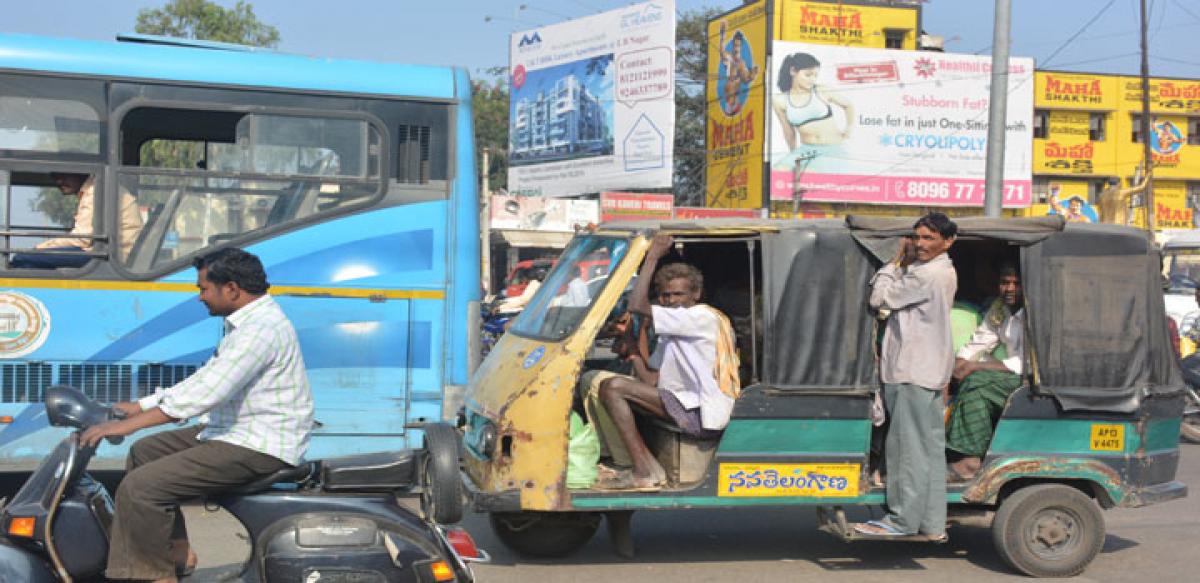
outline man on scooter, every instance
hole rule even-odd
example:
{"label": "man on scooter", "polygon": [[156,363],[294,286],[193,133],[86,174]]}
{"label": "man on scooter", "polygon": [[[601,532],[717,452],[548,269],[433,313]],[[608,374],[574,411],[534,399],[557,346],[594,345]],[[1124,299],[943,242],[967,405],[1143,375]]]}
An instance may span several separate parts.
{"label": "man on scooter", "polygon": [[113,405],[128,417],[92,427],[85,432],[80,441],[94,448],[104,437],[128,435],[145,428],[207,415],[207,423],[149,435],[133,444],[127,459],[126,473],[116,494],[106,578],[174,582],[194,569],[196,557],[190,549],[179,503],[244,485],[300,462],[307,447],[313,420],[313,402],[294,328],[267,291],[269,287],[260,259],[240,249],[226,248],[195,259],[199,297],[212,315],[225,318],[225,334],[212,358],[190,378],[138,401]]}

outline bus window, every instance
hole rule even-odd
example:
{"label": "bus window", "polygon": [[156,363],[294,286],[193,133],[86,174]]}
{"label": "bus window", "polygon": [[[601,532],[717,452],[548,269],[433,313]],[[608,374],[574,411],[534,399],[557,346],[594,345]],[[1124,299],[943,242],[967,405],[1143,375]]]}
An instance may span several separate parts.
{"label": "bus window", "polygon": [[98,157],[102,152],[102,125],[99,110],[103,109],[103,85],[92,81],[23,77],[12,75],[0,75],[0,151],[6,150],[61,154],[80,154]]}
{"label": "bus window", "polygon": [[[122,121],[123,141],[132,140],[139,144],[136,156],[129,156],[119,180],[147,211],[147,221],[125,263],[134,272],[153,272],[222,242],[241,241],[264,229],[283,227],[371,200],[380,193],[378,131],[365,120],[306,116],[188,111],[177,112],[171,125],[155,125],[174,110],[143,108],[131,111]],[[159,173],[154,169],[177,169],[183,172]]]}
{"label": "bus window", "polygon": [[[6,247],[13,248],[30,248],[50,237],[51,232],[67,233],[72,226],[79,197],[62,194],[48,172],[12,172],[0,170],[0,185],[3,189],[5,204],[1,212],[4,231],[16,233],[27,230],[30,234],[9,235]],[[38,236],[35,232],[48,234]]]}

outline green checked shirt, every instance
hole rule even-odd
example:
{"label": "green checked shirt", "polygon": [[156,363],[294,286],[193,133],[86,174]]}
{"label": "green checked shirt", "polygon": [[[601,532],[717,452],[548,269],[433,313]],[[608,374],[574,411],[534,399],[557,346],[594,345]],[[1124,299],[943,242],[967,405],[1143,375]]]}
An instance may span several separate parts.
{"label": "green checked shirt", "polygon": [[157,406],[164,414],[177,419],[186,419],[208,414],[207,426],[197,437],[202,440],[215,439],[259,451],[295,466],[302,458],[307,447],[313,422],[313,402],[302,356],[294,329],[273,298],[266,294],[225,318],[225,333],[213,357],[193,375],[176,385],[141,399],[138,403],[144,411]]}

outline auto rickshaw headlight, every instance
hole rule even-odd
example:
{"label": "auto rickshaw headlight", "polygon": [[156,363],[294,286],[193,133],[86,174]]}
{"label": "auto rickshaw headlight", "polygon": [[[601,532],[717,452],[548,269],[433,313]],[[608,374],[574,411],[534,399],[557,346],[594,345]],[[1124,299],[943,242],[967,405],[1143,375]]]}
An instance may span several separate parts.
{"label": "auto rickshaw headlight", "polygon": [[497,431],[494,425],[489,423],[479,431],[478,446],[478,451],[486,457],[491,458],[495,449],[497,438]]}

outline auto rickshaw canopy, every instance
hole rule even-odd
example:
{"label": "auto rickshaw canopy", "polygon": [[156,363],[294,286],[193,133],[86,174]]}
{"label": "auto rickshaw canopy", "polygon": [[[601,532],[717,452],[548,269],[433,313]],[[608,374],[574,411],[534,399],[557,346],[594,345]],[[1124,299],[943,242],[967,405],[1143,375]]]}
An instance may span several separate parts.
{"label": "auto rickshaw canopy", "polygon": [[[988,240],[1019,247],[1028,329],[1028,366],[1036,392],[1052,395],[1063,409],[1118,413],[1134,412],[1147,395],[1182,392],[1183,384],[1169,336],[1162,296],[1158,250],[1144,231],[1126,227],[1065,222],[1059,217],[1002,219],[975,217],[957,219],[960,240]],[[777,390],[825,392],[867,392],[879,386],[875,347],[877,319],[868,305],[871,278],[880,265],[894,256],[901,237],[912,232],[912,218],[848,217],[844,220],[721,219],[698,221],[638,221],[603,224],[600,231],[660,232],[680,236],[758,236],[762,243],[763,383]]]}

